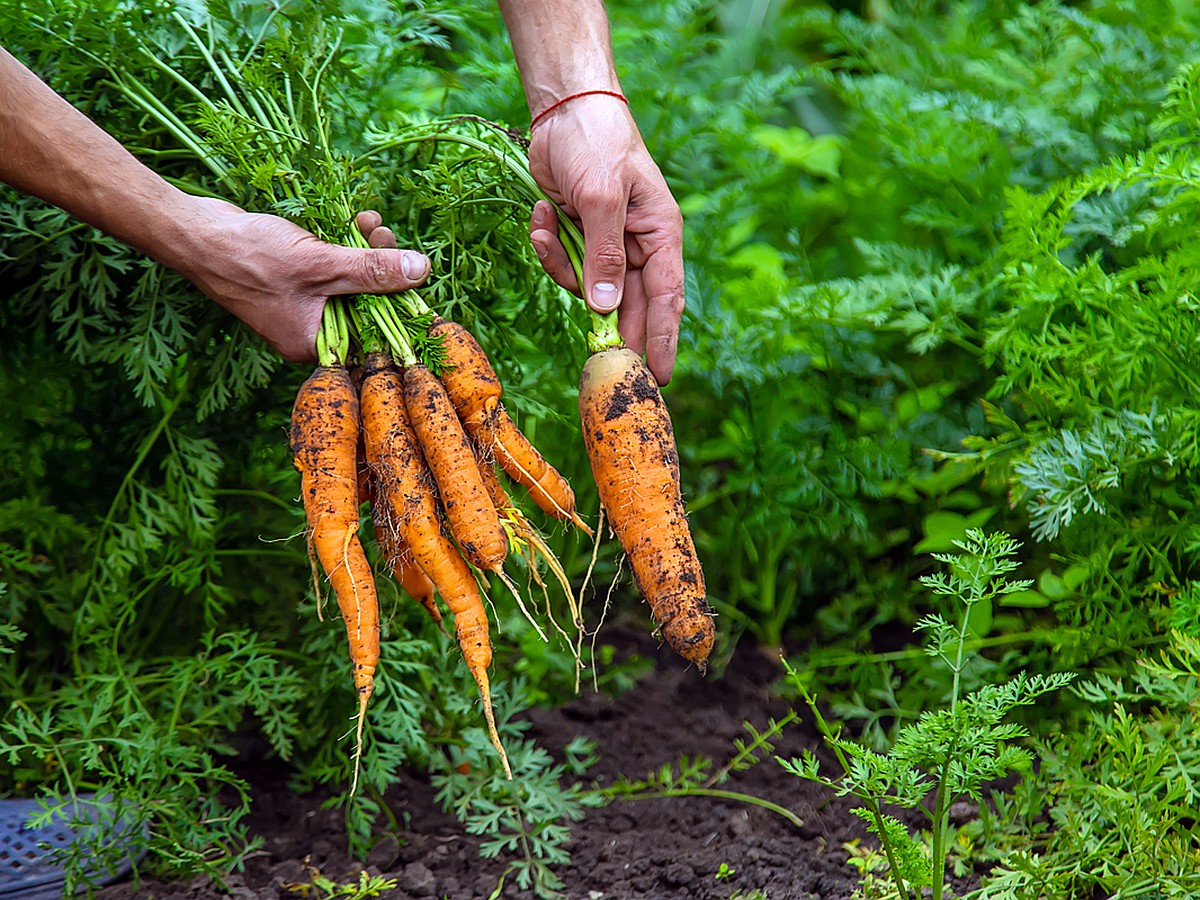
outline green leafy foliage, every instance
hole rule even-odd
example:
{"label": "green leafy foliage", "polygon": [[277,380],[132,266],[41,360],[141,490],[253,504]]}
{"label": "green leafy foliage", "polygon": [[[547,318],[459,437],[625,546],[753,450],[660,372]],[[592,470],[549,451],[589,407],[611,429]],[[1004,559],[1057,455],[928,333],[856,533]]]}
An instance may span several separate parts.
{"label": "green leafy foliage", "polygon": [[979,833],[1016,826],[1035,839],[1029,844],[1007,838],[999,842],[1011,849],[980,893],[980,897],[1057,900],[1095,893],[1133,897],[1188,897],[1200,889],[1200,846],[1193,828],[1200,746],[1194,725],[1194,711],[1200,685],[1200,645],[1195,637],[1175,632],[1166,650],[1140,660],[1127,679],[1101,675],[1073,687],[1074,694],[1088,705],[1085,726],[1040,743],[1041,779],[1019,785],[1011,803],[997,803],[996,813],[980,822]]}
{"label": "green leafy foliage", "polygon": [[[520,890],[530,890],[538,897],[558,897],[563,883],[553,868],[570,860],[566,845],[571,833],[571,824],[583,818],[587,808],[604,804],[604,799],[577,780],[564,785],[568,772],[577,779],[596,761],[593,743],[579,736],[562,748],[565,761],[555,765],[547,751],[519,736],[530,724],[501,718],[500,726],[514,775],[511,780],[491,762],[494,752],[488,735],[482,728],[467,728],[455,753],[441,757],[433,782],[439,803],[463,820],[469,833],[484,836],[481,853],[485,858],[512,857],[494,894],[498,896],[509,876]],[[521,704],[523,686],[514,683],[509,714]]]}
{"label": "green leafy foliage", "polygon": [[[816,753],[809,751],[799,758],[778,760],[788,772],[864,802],[856,813],[868,821],[883,845],[892,878],[901,897],[920,896],[920,888],[929,886],[935,899],[943,896],[948,848],[953,839],[948,808],[964,796],[980,802],[984,786],[1013,772],[1029,771],[1034,756],[1017,742],[1031,735],[1023,725],[1003,721],[1011,712],[1071,683],[1073,673],[1031,676],[1021,671],[1004,684],[985,684],[970,693],[961,693],[959,678],[967,656],[965,642],[972,612],[991,598],[1025,589],[1028,584],[1005,577],[1018,566],[1014,557],[1019,545],[1007,535],[969,531],[956,555],[934,554],[951,570],[921,579],[933,594],[958,600],[958,622],[954,627],[938,614],[928,616],[920,626],[930,634],[926,651],[954,673],[952,689],[945,708],[923,711],[915,723],[901,727],[893,745],[883,754],[841,734],[841,727],[826,721],[815,696],[800,684],[800,689],[842,771],[834,776],[825,775]],[[922,810],[931,825],[929,856],[901,821],[882,812],[888,806]]]}

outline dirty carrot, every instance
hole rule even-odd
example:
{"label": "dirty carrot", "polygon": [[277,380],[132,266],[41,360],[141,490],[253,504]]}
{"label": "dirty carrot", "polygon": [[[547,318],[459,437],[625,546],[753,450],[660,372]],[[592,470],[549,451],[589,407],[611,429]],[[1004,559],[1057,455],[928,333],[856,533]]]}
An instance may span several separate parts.
{"label": "dirty carrot", "polygon": [[549,515],[570,521],[590,535],[592,530],[576,514],[574,493],[566,479],[542,457],[511,419],[501,402],[502,385],[482,348],[471,334],[457,323],[437,316],[428,330],[430,335],[441,339],[446,360],[441,379],[460,419],[469,434],[482,445],[508,475],[524,487],[538,506]]}
{"label": "dirty carrot", "polygon": [[[546,617],[571,648],[576,667],[576,689],[578,690],[582,666],[581,647],[584,628],[581,606],[576,602],[570,582],[559,560],[536,528],[514,504],[501,483],[494,467],[476,448],[476,456],[485,486],[509,536],[511,547],[525,560],[531,581],[541,589],[545,602]],[[538,558],[543,561],[562,589],[568,605],[575,631],[574,640],[558,622],[551,609],[548,589],[538,570]],[[526,617],[541,635],[543,630],[529,614],[518,594],[518,602]]]}
{"label": "dirty carrot", "polygon": [[439,628],[443,630],[442,615],[435,598],[435,586],[412,556],[411,550],[383,514],[384,505],[373,502],[372,510],[377,544],[383,559],[383,564],[404,591],[424,608]]}
{"label": "dirty carrot", "polygon": [[450,529],[467,560],[481,569],[500,573],[507,553],[507,542],[497,515],[481,479],[468,438],[443,385],[425,365],[418,363],[405,367],[403,375],[404,400],[409,419],[438,490]]}
{"label": "dirty carrot", "polygon": [[386,354],[370,354],[367,361],[367,373],[360,395],[361,413],[368,461],[374,474],[378,501],[383,507],[381,527],[393,529],[408,545],[415,561],[428,576],[454,616],[456,637],[468,668],[478,685],[489,733],[509,778],[512,774],[495,725],[487,670],[491,663],[492,651],[486,612],[478,584],[465,560],[461,557],[442,529],[431,477],[406,412],[402,377]]}
{"label": "dirty carrot", "polygon": [[379,624],[378,603],[371,568],[357,534],[359,526],[358,481],[356,454],[358,443],[359,402],[350,377],[343,366],[318,366],[297,392],[291,420],[290,443],[295,467],[301,474],[303,503],[308,523],[308,540],[310,559],[314,551],[332,586],[346,627],[353,670],[353,677],[359,700],[353,792],[356,787],[366,708],[374,686],[374,673],[379,660]]}
{"label": "dirty carrot", "polygon": [[638,588],[646,600],[667,644],[703,672],[714,641],[713,613],[707,602],[703,573],[690,534],[681,493],[678,459],[670,417],[654,378],[640,356],[622,346],[593,353],[582,370],[579,401],[585,444],[604,511],[628,557]]}

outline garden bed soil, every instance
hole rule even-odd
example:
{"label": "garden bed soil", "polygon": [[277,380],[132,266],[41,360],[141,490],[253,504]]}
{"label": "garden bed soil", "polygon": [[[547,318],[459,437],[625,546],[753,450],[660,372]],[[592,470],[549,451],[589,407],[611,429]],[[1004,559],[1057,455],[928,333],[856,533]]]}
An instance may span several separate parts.
{"label": "garden bed soil", "polygon": [[[733,776],[721,788],[766,798],[795,812],[804,822],[799,828],[774,812],[743,802],[697,797],[612,802],[588,813],[572,830],[571,863],[559,870],[569,900],[617,900],[634,897],[661,900],[727,900],[760,891],[770,900],[849,900],[857,882],[844,844],[865,838],[863,823],[849,812],[851,803],[793,776],[770,758]],[[396,879],[398,886],[380,895],[388,900],[472,900],[492,895],[504,869],[504,862],[479,857],[479,838],[466,835],[457,820],[439,809],[427,776],[410,772],[388,794],[389,805],[407,829],[383,835],[364,864],[349,858],[340,813],[321,809],[324,794],[296,795],[287,789],[287,771],[259,767],[246,771],[255,791],[250,830],[264,839],[262,849],[247,859],[245,870],[227,877],[228,895],[243,900],[292,900],[303,895],[294,886],[311,883],[315,870],[338,883],[357,881],[359,870]],[[586,775],[606,785],[622,774],[634,779],[686,755],[710,756],[719,766],[731,757],[746,720],[760,729],[789,710],[771,688],[781,675],[779,665],[753,649],[741,647],[721,677],[705,677],[641,635],[607,636],[612,642],[631,641],[630,651],[651,657],[655,666],[634,688],[616,699],[586,690],[579,698],[555,710],[532,710],[530,736],[557,758],[566,743],[581,735],[595,742],[600,760]],[[97,893],[99,900],[194,900],[227,896],[207,880],[186,884],[150,882],[112,886]],[[790,757],[821,744],[807,721],[790,725],[777,745],[777,754]],[[507,885],[502,897],[530,897]],[[734,871],[732,878],[717,880],[723,865]]]}

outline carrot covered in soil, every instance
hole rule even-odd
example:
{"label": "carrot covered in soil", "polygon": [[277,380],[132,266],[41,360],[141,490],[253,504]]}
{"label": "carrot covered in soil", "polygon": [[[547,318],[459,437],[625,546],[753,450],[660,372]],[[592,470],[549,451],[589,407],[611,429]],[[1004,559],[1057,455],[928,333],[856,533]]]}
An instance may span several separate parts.
{"label": "carrot covered in soil", "polygon": [[410,549],[382,513],[384,506],[373,501],[372,505],[376,542],[383,558],[384,565],[404,591],[424,608],[437,625],[442,630],[442,615],[435,598],[435,586],[413,557]]}
{"label": "carrot covered in soil", "polygon": [[483,570],[501,573],[507,552],[507,539],[481,478],[469,440],[441,381],[423,364],[406,366],[403,375],[403,395],[409,421],[437,487],[451,532],[458,542],[466,559]]}
{"label": "carrot covered in soil", "polygon": [[371,568],[357,534],[359,526],[359,484],[356,457],[359,432],[359,400],[346,368],[335,365],[318,366],[297,392],[291,420],[290,443],[295,468],[301,473],[303,503],[308,524],[309,558],[315,553],[334,590],[347,632],[355,686],[359,699],[353,792],[356,786],[366,708],[374,687],[374,673],[379,660],[379,621],[378,602]]}
{"label": "carrot covered in soil", "polygon": [[668,644],[703,672],[714,641],[713,613],[707,602],[704,578],[689,529],[681,493],[678,459],[671,420],[655,379],[639,355],[621,346],[592,353],[582,371],[579,399],[583,436],[604,511],[628,557],[637,584]]}
{"label": "carrot covered in soil", "polygon": [[493,658],[487,616],[479,587],[469,567],[443,531],[430,475],[405,408],[402,377],[385,354],[370,354],[367,361],[368,372],[359,395],[367,458],[375,478],[382,528],[393,530],[407,543],[414,560],[427,575],[454,616],[456,636],[468,669],[478,685],[489,733],[510,779],[511,770],[496,729],[487,672]]}
{"label": "carrot covered in soil", "polygon": [[502,386],[485,353],[473,336],[458,323],[437,316],[429,329],[429,334],[440,339],[445,357],[445,367],[440,377],[466,430],[496,461],[507,474],[526,489],[536,504],[550,516],[570,521],[590,535],[592,531],[576,514],[574,493],[565,478],[545,460],[516,426],[501,403]]}

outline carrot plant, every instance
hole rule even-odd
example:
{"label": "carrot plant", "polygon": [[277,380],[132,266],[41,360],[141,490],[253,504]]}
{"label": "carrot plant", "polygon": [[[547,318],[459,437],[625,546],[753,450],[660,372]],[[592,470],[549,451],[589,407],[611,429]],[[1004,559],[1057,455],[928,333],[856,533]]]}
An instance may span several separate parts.
{"label": "carrot plant", "polygon": [[[1200,890],[1200,849],[1194,833],[1192,813],[1200,799],[1194,774],[1200,764],[1200,744],[1194,724],[1195,705],[1200,699],[1200,643],[1194,617],[1188,631],[1174,631],[1163,648],[1143,655],[1123,677],[1100,674],[1071,688],[1077,702],[1085,706],[1085,726],[1037,741],[1041,767],[1040,779],[1024,779],[1010,795],[992,797],[992,805],[967,833],[970,839],[1006,849],[979,894],[990,900],[1057,900],[1097,893],[1113,896],[1186,898]],[[1035,836],[1031,843],[1020,839],[1025,833]],[[1045,784],[1057,785],[1054,791],[1045,791]]]}
{"label": "carrot plant", "polygon": [[786,728],[798,719],[797,713],[790,712],[778,720],[770,719],[761,730],[748,721],[742,724],[749,738],[734,738],[732,756],[718,767],[713,759],[701,756],[683,757],[639,778],[620,776],[612,784],[599,788],[599,794],[608,800],[649,800],[673,797],[701,797],[738,802],[760,807],[781,817],[798,829],[805,823],[795,812],[771,800],[731,789],[727,784],[733,776],[758,764],[772,754],[779,737]]}
{"label": "carrot plant", "polygon": [[523,704],[524,683],[516,679],[511,685],[511,694],[500,707],[498,726],[512,752],[513,778],[504,778],[486,764],[490,738],[479,729],[467,729],[452,753],[441,758],[433,780],[439,803],[467,823],[467,832],[485,837],[480,854],[487,859],[505,856],[509,859],[492,896],[500,896],[508,881],[540,898],[559,898],[562,881],[554,869],[569,861],[568,843],[572,824],[582,819],[587,809],[603,805],[604,797],[585,787],[581,780],[595,760],[594,745],[581,735],[562,748],[564,762],[555,764],[546,751],[520,736],[530,724],[510,718]]}
{"label": "carrot plant", "polygon": [[[1027,675],[1022,671],[1005,683],[984,685],[970,692],[963,691],[961,677],[972,655],[967,649],[973,611],[1029,587],[1029,582],[1006,578],[1019,564],[1015,557],[1019,544],[1006,535],[969,531],[956,554],[933,554],[949,571],[921,577],[921,583],[935,595],[959,601],[952,620],[934,611],[916,625],[929,636],[925,652],[951,673],[952,681],[945,708],[925,710],[914,723],[901,727],[893,745],[882,754],[843,734],[841,726],[826,719],[814,694],[796,680],[841,772],[826,776],[815,753],[807,752],[803,757],[778,760],[787,771],[863,803],[853,811],[866,821],[868,830],[880,840],[899,897],[919,899],[927,887],[935,900],[944,897],[947,858],[954,839],[949,810],[962,797],[982,802],[984,785],[1014,772],[1029,772],[1034,755],[1017,743],[1030,735],[1024,726],[1003,721],[1011,712],[1071,683],[1075,674]],[[928,849],[900,819],[886,812],[891,807],[920,810],[929,825]]]}

